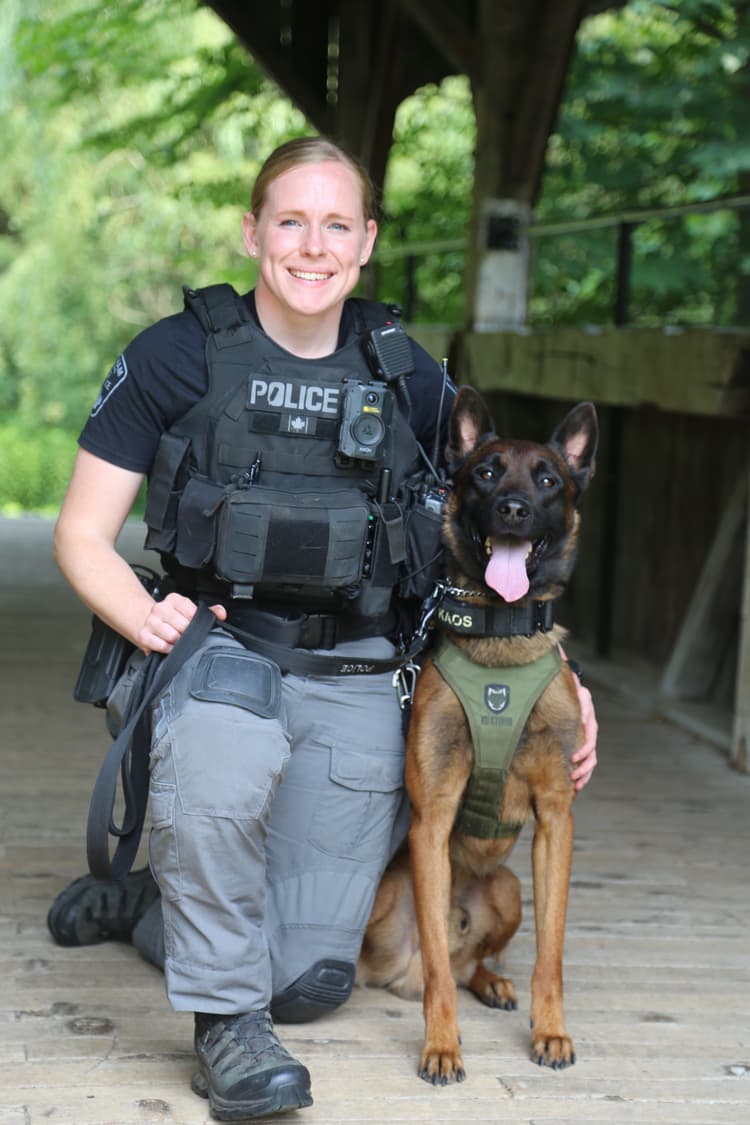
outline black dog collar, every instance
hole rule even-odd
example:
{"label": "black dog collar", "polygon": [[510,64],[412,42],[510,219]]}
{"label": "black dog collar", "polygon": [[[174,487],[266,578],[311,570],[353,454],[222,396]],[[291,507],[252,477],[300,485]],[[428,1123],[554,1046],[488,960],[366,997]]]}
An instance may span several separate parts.
{"label": "black dog collar", "polygon": [[455,597],[445,592],[436,613],[437,623],[442,627],[463,635],[506,637],[518,635],[531,636],[538,632],[548,632],[554,624],[553,601],[533,601],[519,605],[508,604],[476,605],[462,598]]}

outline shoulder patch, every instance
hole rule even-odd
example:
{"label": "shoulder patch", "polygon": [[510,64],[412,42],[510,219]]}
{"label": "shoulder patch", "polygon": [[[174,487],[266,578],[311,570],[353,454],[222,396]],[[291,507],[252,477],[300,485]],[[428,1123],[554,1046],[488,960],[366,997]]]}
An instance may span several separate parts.
{"label": "shoulder patch", "polygon": [[128,370],[124,354],[121,354],[115,362],[105,379],[91,412],[91,417],[96,417],[115,390],[120,386],[127,376]]}

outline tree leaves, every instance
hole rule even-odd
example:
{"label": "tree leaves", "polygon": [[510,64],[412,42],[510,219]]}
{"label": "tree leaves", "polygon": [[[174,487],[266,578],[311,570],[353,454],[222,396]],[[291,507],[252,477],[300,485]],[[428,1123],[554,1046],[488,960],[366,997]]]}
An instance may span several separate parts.
{"label": "tree leaves", "polygon": [[[213,11],[194,0],[15,0],[0,14],[0,116],[3,145],[0,187],[0,411],[33,434],[50,427],[76,433],[112,360],[139,328],[181,306],[180,285],[227,280],[248,288],[255,277],[241,242],[240,222],[259,163],[279,142],[310,131],[304,119],[265,77]],[[550,138],[537,220],[564,220],[708,199],[740,190],[750,175],[750,0],[632,0],[583,22],[554,133]],[[413,285],[416,320],[460,324],[463,318],[463,254],[455,250],[421,255],[410,273],[404,259],[388,260],[387,251],[415,242],[460,241],[467,238],[475,137],[472,97],[467,78],[457,76],[408,98],[399,109],[385,189],[379,280],[381,297],[404,302]],[[631,310],[641,322],[737,322],[737,297],[750,270],[739,218],[726,212],[642,225],[635,231]],[[530,318],[535,323],[609,322],[612,314],[617,231],[614,227],[535,241]]]}
{"label": "tree leaves", "polygon": [[[632,0],[621,12],[598,15],[582,25],[555,134],[550,140],[546,173],[537,217],[541,220],[672,206],[738,192],[738,176],[750,159],[746,99],[741,86],[750,40],[747,1],[667,4],[648,0]],[[634,244],[632,314],[647,323],[698,319],[727,324],[738,317],[732,298],[740,278],[737,245],[740,220],[734,213],[696,216],[688,225],[681,220],[637,229]],[[568,244],[554,265],[538,260],[531,313],[543,320],[576,321],[584,310],[576,302],[588,271],[613,276],[613,233],[609,243],[590,235],[572,255]],[[590,302],[586,311],[593,320],[607,321],[611,314],[611,285],[602,287],[603,303]],[[552,291],[562,276],[580,283]]]}
{"label": "tree leaves", "polygon": [[33,0],[19,12],[7,52],[11,63],[5,75],[4,156],[0,170],[0,298],[4,312],[0,328],[0,402],[22,426],[60,425],[77,432],[113,359],[139,328],[181,307],[181,286],[226,279],[247,288],[255,276],[241,242],[241,216],[261,159],[280,141],[305,129],[304,120],[261,75],[215,14],[189,0],[125,0],[113,6],[96,0]]}

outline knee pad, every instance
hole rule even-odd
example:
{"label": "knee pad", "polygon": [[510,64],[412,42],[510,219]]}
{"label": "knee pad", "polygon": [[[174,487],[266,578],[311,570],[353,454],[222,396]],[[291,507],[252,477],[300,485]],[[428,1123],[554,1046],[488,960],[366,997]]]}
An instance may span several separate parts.
{"label": "knee pad", "polygon": [[284,1023],[298,1023],[311,1021],[335,1009],[349,999],[353,986],[356,966],[352,963],[335,960],[320,960],[281,993],[271,1000],[271,1013],[274,1020]]}

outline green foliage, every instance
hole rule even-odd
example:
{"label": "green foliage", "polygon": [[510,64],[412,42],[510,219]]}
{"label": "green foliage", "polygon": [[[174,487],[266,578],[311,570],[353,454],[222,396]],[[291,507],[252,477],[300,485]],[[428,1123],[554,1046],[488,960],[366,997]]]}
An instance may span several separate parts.
{"label": "green foliage", "polygon": [[3,55],[9,60],[0,89],[6,159],[0,165],[0,300],[4,313],[0,327],[0,407],[22,427],[62,426],[77,431],[113,359],[139,329],[181,306],[181,285],[224,279],[242,286],[253,283],[253,271],[241,245],[241,211],[263,156],[280,141],[304,131],[306,122],[262,77],[218,18],[191,0],[132,0],[113,6],[90,0],[50,0],[17,10],[15,27],[6,28]]}
{"label": "green foliage", "polygon": [[[475,124],[470,87],[464,77],[447,78],[439,87],[427,87],[402,103],[397,113],[384,193],[384,225],[379,240],[379,250],[384,263],[380,269],[379,288],[384,297],[398,295],[402,300],[406,283],[404,258],[389,264],[388,249],[410,242],[466,239],[472,186]],[[463,254],[423,256],[417,263],[414,284],[418,299],[410,314],[413,322],[459,323],[463,314]]]}
{"label": "green foliage", "polygon": [[[684,1],[678,5],[648,0],[631,0],[622,10],[593,17],[582,24],[556,130],[549,142],[542,196],[537,209],[536,220],[571,219],[693,203],[739,192],[738,174],[750,168],[750,123],[745,108],[750,85],[750,17],[747,3]],[[694,322],[729,324],[737,320],[736,296],[740,266],[738,239],[741,220],[736,213],[724,212],[640,225],[634,234],[631,318],[641,323]],[[533,322],[610,322],[614,297],[615,228],[581,236],[542,240],[537,249],[532,288],[531,314]]]}
{"label": "green foliage", "polygon": [[[240,217],[260,162],[281,140],[310,131],[303,118],[261,73],[213,11],[193,0],[6,0],[0,9],[0,114],[3,148],[0,183],[0,503],[35,508],[59,503],[81,425],[112,361],[138,329],[180,307],[180,285],[226,280],[246,288],[255,278],[241,241]],[[750,4],[731,0],[631,0],[625,7],[590,18],[582,26],[555,131],[550,139],[537,221],[565,220],[714,198],[750,185]],[[416,261],[411,279],[399,250],[409,243],[467,239],[476,126],[468,80],[456,77],[419,91],[399,107],[383,200],[378,285],[381,296],[405,302],[412,285],[414,321],[460,323],[463,318],[463,253],[426,253]],[[739,281],[750,272],[750,239],[737,217],[724,212],[642,224],[635,233],[631,312],[638,322],[736,322]],[[617,231],[611,228],[535,241],[530,315],[533,323],[609,322],[612,314]]]}
{"label": "green foliage", "polygon": [[76,448],[75,435],[55,427],[45,427],[42,439],[38,431],[21,429],[14,425],[2,425],[0,430],[0,510],[5,514],[16,514],[24,511],[53,512],[58,508],[70,475]]}

